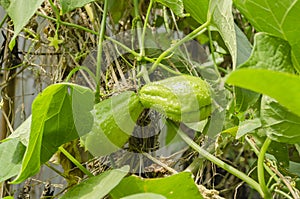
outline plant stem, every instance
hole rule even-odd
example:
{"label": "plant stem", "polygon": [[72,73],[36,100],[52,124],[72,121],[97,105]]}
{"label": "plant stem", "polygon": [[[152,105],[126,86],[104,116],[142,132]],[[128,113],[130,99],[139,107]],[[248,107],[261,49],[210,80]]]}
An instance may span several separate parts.
{"label": "plant stem", "polygon": [[143,31],[141,37],[141,45],[140,54],[142,58],[145,56],[145,51],[144,47],[145,43],[145,36],[147,27],[148,19],[149,21],[150,12],[152,8],[153,2],[153,0],[150,0],[150,1],[147,11],[144,24],[143,29]]}
{"label": "plant stem", "polygon": [[89,177],[93,177],[94,175],[79,163],[70,153],[61,146],[58,148],[73,164],[75,165],[84,173]]}
{"label": "plant stem", "polygon": [[[67,22],[65,22],[60,20],[60,24],[63,25],[71,27],[88,32],[95,35],[98,35],[99,33],[95,31],[79,25]],[[40,16],[44,18],[52,21],[57,22],[57,19],[51,17],[38,12],[36,13],[39,17]]]}
{"label": "plant stem", "polygon": [[[258,191],[261,196],[264,197],[264,193],[261,188],[259,184],[254,180],[248,176],[244,173],[229,165],[224,162],[211,154],[202,148],[190,138],[183,132],[182,132],[180,128],[179,128],[177,132],[180,137],[191,147],[195,150],[202,156],[206,159],[212,162],[218,166],[222,168],[228,172],[239,178],[248,184],[257,191]],[[174,129],[175,127],[173,123],[172,122],[171,124]]]}
{"label": "plant stem", "polygon": [[7,13],[6,13],[2,20],[1,20],[0,24],[0,28],[2,28],[3,25],[8,18],[9,17]]}
{"label": "plant stem", "polygon": [[101,72],[102,56],[102,52],[103,46],[102,46],[104,38],[105,33],[106,21],[108,9],[108,0],[105,0],[104,3],[104,8],[102,17],[100,30],[98,43],[97,56],[96,76],[96,86],[95,99],[95,103],[99,103],[100,101],[100,84]]}
{"label": "plant stem", "polygon": [[69,82],[71,78],[77,71],[82,70],[86,71],[95,82],[96,82],[96,78],[93,72],[88,68],[84,66],[78,66],[76,67],[70,71],[68,75],[65,80],[65,82]]}
{"label": "plant stem", "polygon": [[[134,10],[136,22],[136,24],[137,30],[136,28],[138,40],[140,51],[140,52],[144,51],[143,50],[143,46],[142,37],[141,29],[142,29],[140,16],[139,13],[139,9],[138,0],[134,0]],[[142,56],[139,56],[138,59],[142,57]],[[141,55],[143,54],[140,53],[140,54]]]}
{"label": "plant stem", "polygon": [[218,74],[218,79],[222,78],[220,76],[220,75],[218,68],[218,67],[214,53],[215,49],[214,48],[213,41],[210,28],[208,28],[209,42],[211,51],[212,59],[214,64],[214,68],[216,72],[217,76]]}
{"label": "plant stem", "polygon": [[157,67],[160,62],[167,56],[178,47],[184,43],[194,38],[200,34],[206,31],[207,28],[210,23],[210,21],[207,21],[199,27],[194,30],[189,34],[182,39],[178,41],[178,42],[171,46],[161,54],[160,55],[156,60],[152,66],[149,71],[149,73],[152,73]]}
{"label": "plant stem", "polygon": [[271,195],[267,186],[266,187],[264,172],[264,161],[265,155],[269,146],[271,142],[271,139],[267,137],[262,147],[258,157],[257,169],[258,175],[258,179],[261,189],[262,190],[264,194],[264,198],[269,199],[267,198],[271,198]]}
{"label": "plant stem", "polygon": [[[254,142],[250,140],[248,136],[245,136],[245,139],[246,141],[250,146],[254,152],[257,156],[258,157],[260,153],[259,152],[254,143],[252,143]],[[271,169],[271,168],[264,163],[264,167],[269,174],[271,176],[272,176],[277,183],[281,181],[280,180],[276,175]]]}

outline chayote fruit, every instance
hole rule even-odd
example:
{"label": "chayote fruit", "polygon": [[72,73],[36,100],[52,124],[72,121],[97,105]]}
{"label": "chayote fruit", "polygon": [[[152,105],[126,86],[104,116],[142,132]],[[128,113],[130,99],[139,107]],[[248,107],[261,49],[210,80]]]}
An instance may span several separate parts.
{"label": "chayote fruit", "polygon": [[82,138],[83,143],[87,149],[95,156],[107,155],[120,149],[126,143],[133,132],[136,122],[139,116],[144,109],[144,108],[140,102],[138,97],[133,91],[127,91],[117,95],[109,98],[95,105],[92,113],[94,116],[94,124],[91,132]]}
{"label": "chayote fruit", "polygon": [[167,117],[175,121],[180,122],[196,122],[207,118],[211,113],[211,102],[212,104],[210,88],[207,82],[198,77],[191,76],[187,75],[182,75],[169,78],[163,80],[150,83],[143,86],[139,93],[140,100],[144,107],[148,108],[152,108],[162,113]]}

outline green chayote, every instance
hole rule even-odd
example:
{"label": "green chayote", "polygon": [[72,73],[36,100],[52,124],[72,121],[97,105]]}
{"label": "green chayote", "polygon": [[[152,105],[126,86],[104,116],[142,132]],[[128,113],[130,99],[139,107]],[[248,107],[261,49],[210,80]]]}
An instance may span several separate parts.
{"label": "green chayote", "polygon": [[139,93],[140,100],[144,107],[148,108],[152,108],[162,113],[167,117],[175,121],[190,122],[196,122],[207,118],[211,113],[211,102],[212,104],[210,88],[207,82],[198,77],[191,76],[187,75],[181,75],[150,83],[142,87]]}

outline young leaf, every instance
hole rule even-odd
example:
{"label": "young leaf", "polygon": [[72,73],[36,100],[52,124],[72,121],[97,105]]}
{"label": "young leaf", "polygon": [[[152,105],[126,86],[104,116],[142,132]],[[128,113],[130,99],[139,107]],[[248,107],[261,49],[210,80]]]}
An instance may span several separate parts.
{"label": "young leaf", "polygon": [[232,13],[232,0],[211,0],[209,5],[209,9],[208,16],[207,18],[212,20],[211,23],[217,28],[223,39],[232,57],[233,68],[234,67],[236,66],[237,56],[237,46],[235,29],[234,25],[234,21]]}
{"label": "young leaf", "polygon": [[94,124],[91,132],[82,138],[83,143],[85,146],[94,156],[107,155],[118,150],[125,144],[132,133],[137,120],[143,109],[142,105],[139,101],[138,97],[133,91],[128,91],[112,97],[101,102],[95,105],[93,112],[94,116]]}
{"label": "young leaf", "polygon": [[64,14],[71,11],[76,8],[82,7],[87,4],[96,0],[60,0],[60,2],[62,9],[62,14]]}
{"label": "young leaf", "polygon": [[300,96],[300,77],[292,74],[262,69],[240,69],[231,73],[227,79],[227,83],[240,87],[244,88],[267,95],[275,99],[282,105],[289,109],[292,112],[300,116],[300,106],[299,102]]}
{"label": "young leaf", "polygon": [[135,176],[130,176],[123,179],[110,193],[111,197],[114,199],[120,198],[131,195],[141,193],[154,193],[159,194],[169,199],[188,198],[199,199],[203,198],[200,193],[192,178],[192,174],[187,172],[183,172],[178,174],[164,178],[147,179],[143,179],[139,177]]}
{"label": "young leaf", "polygon": [[[19,183],[38,172],[41,164],[49,160],[56,151],[59,146],[74,139],[79,137],[79,134],[83,134],[89,132],[92,126],[92,121],[88,121],[93,117],[88,117],[90,109],[85,110],[81,108],[81,103],[90,104],[83,107],[88,108],[93,108],[93,94],[91,90],[74,84],[63,83],[49,86],[40,94],[37,97],[34,101],[32,107],[32,117],[31,128],[28,146],[22,162],[22,169],[18,176],[12,183]],[[79,112],[73,109],[78,109],[82,111],[81,114],[86,116],[84,120],[89,126],[80,127],[76,126],[73,119],[80,116],[73,116],[73,113],[77,113]],[[82,93],[74,94],[80,90],[86,90],[82,98]],[[73,94],[75,99],[76,104],[72,104]]]}
{"label": "young leaf", "polygon": [[14,45],[14,41],[17,36],[28,22],[32,16],[33,16],[36,11],[44,1],[44,0],[12,0],[8,1],[4,1],[4,6],[2,1],[1,4],[12,20],[14,24],[14,35],[9,45],[10,45],[11,50],[12,49]]}
{"label": "young leaf", "polygon": [[177,15],[181,17],[184,17],[185,16],[184,13],[183,1],[181,0],[155,0],[158,2],[164,5],[169,8]]}
{"label": "young leaf", "polygon": [[249,0],[234,0],[234,4],[238,9],[250,22],[258,31],[266,32],[279,37],[288,41],[292,48],[293,53],[292,54],[294,66],[300,71],[300,44],[299,40],[300,30],[300,23],[295,23],[295,19],[300,18],[300,1],[282,0],[283,1],[263,0],[255,0],[257,1]]}
{"label": "young leaf", "polygon": [[61,199],[68,199],[79,198],[83,199],[96,198],[102,198],[108,194],[111,190],[119,184],[122,179],[126,176],[129,171],[129,166],[127,166],[121,167],[123,168],[107,171],[97,176],[92,177],[82,182],[69,190],[66,194],[61,197]]}
{"label": "young leaf", "polygon": [[269,137],[273,140],[280,142],[292,144],[299,143],[300,141],[300,136],[299,132],[300,124],[300,117],[290,112],[285,108],[281,106],[273,99],[266,96],[264,96],[261,103],[261,118],[263,126],[264,129],[268,137]]}
{"label": "young leaf", "polygon": [[2,182],[18,174],[19,171],[21,167],[22,160],[26,147],[16,138],[8,140],[2,143],[0,143],[0,152],[1,150],[0,157],[0,182]]}

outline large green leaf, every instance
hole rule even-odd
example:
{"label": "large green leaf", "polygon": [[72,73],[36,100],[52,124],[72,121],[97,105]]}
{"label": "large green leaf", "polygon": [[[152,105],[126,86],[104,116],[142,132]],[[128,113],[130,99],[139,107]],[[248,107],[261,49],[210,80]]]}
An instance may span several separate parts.
{"label": "large green leaf", "polygon": [[0,157],[0,182],[2,182],[18,174],[18,173],[21,168],[22,159],[26,148],[17,138],[15,138],[4,142],[0,144],[0,152],[1,150]]}
{"label": "large green leaf", "polygon": [[140,114],[144,108],[140,102],[138,97],[135,93],[131,91],[127,91],[120,94],[116,96],[113,96],[95,105],[93,112],[94,116],[94,124],[91,132],[82,138],[84,144],[86,148],[91,153],[95,156],[107,155],[120,149],[128,140],[133,131],[135,125],[138,118]]}
{"label": "large green leaf", "polygon": [[300,97],[300,77],[296,75],[288,73],[274,71],[263,69],[240,69],[231,73],[227,79],[227,83],[234,85],[251,90],[257,92],[265,94],[275,99],[282,105],[289,109],[292,112],[300,116],[300,105],[299,101]]}
{"label": "large green leaf", "polygon": [[14,45],[14,41],[17,36],[21,31],[25,25],[29,22],[30,19],[43,2],[45,0],[12,0],[8,1],[1,1],[1,4],[12,20],[14,24],[14,35],[10,44],[10,48],[12,49]]}
{"label": "large green leaf", "polygon": [[139,177],[135,176],[130,176],[123,179],[118,186],[113,189],[110,193],[113,199],[121,198],[127,196],[140,193],[155,193],[164,196],[169,199],[188,198],[199,199],[203,198],[200,193],[192,178],[192,174],[187,172],[183,172],[178,174],[164,178],[147,179],[143,179]]}
{"label": "large green leaf", "polygon": [[236,65],[237,57],[237,45],[235,29],[233,16],[232,13],[232,0],[211,0],[209,6],[208,18],[211,18],[211,22],[218,30],[224,41],[226,46],[231,54],[232,58],[233,67],[237,66]]}
{"label": "large green leaf", "polygon": [[207,16],[209,4],[210,1],[208,0],[183,0],[184,7],[187,12],[190,13],[191,17],[193,17],[195,20],[201,24],[205,23],[207,20]]}
{"label": "large green leaf", "polygon": [[266,33],[257,33],[254,38],[254,46],[250,58],[246,62],[239,66],[239,68],[257,68],[266,69],[285,72],[294,73],[294,68],[292,64],[291,57],[291,48],[288,42],[278,37],[276,37]]}
{"label": "large green leaf", "polygon": [[[22,169],[18,176],[12,183],[19,183],[38,172],[41,164],[49,160],[56,151],[59,146],[74,139],[79,137],[79,134],[82,135],[89,132],[92,126],[92,117],[89,117],[93,104],[93,94],[91,90],[74,84],[63,83],[49,86],[40,94],[37,97],[34,101],[32,107],[32,117],[31,128],[28,146],[22,162]],[[85,116],[84,121],[91,126],[86,126],[80,127],[74,123],[78,116],[72,114],[79,112],[73,109],[78,109],[83,112],[79,113]],[[82,109],[81,103],[87,103],[84,107],[86,110]],[[72,104],[73,98],[77,104]]]}
{"label": "large green leaf", "polygon": [[288,41],[292,47],[293,62],[298,71],[300,70],[300,32],[300,23],[295,23],[300,17],[300,1],[296,0],[283,0],[279,1],[267,0],[234,0],[234,3],[239,10],[250,22],[258,31],[266,32],[282,38]]}
{"label": "large green leaf", "polygon": [[[288,42],[280,38],[270,35],[266,33],[257,33],[254,38],[254,46],[250,58],[245,62],[237,67],[242,68],[259,68],[285,72],[294,73],[294,69],[292,65],[291,58],[291,50],[290,46]],[[236,111],[243,111],[247,110],[249,106],[253,105],[259,98],[259,94],[251,91],[239,88],[236,88],[235,90],[236,100],[235,98],[236,106]]]}
{"label": "large green leaf", "polygon": [[155,0],[158,2],[164,5],[169,8],[177,15],[181,17],[184,17],[185,16],[183,10],[184,12],[183,0]]}
{"label": "large green leaf", "polygon": [[300,117],[290,112],[285,108],[279,105],[274,99],[264,96],[261,103],[261,118],[264,129],[268,137],[275,141],[280,142],[292,144],[299,143],[300,141],[300,136],[299,132],[300,126]]}
{"label": "large green leaf", "polygon": [[129,166],[123,166],[125,167],[104,172],[97,176],[92,177],[82,182],[69,190],[66,194],[61,197],[61,199],[69,199],[78,198],[83,199],[98,198],[102,198],[108,194],[113,188],[117,186],[120,182],[127,174],[129,170]]}
{"label": "large green leaf", "polygon": [[60,3],[62,8],[62,14],[64,14],[71,11],[76,8],[82,7],[87,4],[96,0],[59,0]]}

